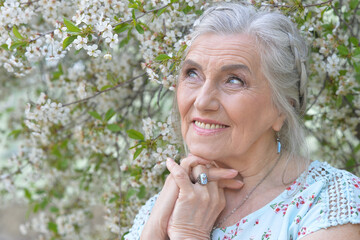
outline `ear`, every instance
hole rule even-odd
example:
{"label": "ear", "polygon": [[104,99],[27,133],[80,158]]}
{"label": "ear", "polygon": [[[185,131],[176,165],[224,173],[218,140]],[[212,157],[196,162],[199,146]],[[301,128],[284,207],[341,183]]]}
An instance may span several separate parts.
{"label": "ear", "polygon": [[285,114],[284,113],[280,113],[276,119],[275,120],[272,126],[272,127],[275,132],[279,132],[281,129],[283,125],[286,118]]}

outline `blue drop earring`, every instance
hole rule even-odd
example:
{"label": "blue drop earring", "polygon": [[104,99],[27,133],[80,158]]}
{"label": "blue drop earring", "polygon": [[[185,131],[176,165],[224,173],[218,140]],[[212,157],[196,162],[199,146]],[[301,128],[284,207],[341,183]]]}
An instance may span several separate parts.
{"label": "blue drop earring", "polygon": [[280,154],[281,152],[281,148],[280,135],[278,131],[276,134],[277,148],[277,154]]}

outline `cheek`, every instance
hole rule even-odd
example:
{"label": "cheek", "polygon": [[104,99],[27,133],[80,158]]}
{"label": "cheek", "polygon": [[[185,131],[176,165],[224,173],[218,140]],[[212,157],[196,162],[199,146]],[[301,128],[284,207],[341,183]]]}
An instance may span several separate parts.
{"label": "cheek", "polygon": [[177,103],[180,116],[183,124],[183,121],[186,116],[187,113],[190,107],[189,98],[188,94],[186,94],[186,90],[185,92],[183,88],[181,85],[178,87],[177,94]]}

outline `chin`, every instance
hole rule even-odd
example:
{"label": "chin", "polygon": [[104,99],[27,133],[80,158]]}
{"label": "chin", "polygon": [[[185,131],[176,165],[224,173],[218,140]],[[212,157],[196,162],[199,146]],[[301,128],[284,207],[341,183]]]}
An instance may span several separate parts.
{"label": "chin", "polygon": [[189,147],[189,152],[194,155],[198,157],[200,157],[206,160],[213,161],[219,160],[218,159],[218,154],[214,153],[214,152],[207,149],[201,149],[193,148]]}

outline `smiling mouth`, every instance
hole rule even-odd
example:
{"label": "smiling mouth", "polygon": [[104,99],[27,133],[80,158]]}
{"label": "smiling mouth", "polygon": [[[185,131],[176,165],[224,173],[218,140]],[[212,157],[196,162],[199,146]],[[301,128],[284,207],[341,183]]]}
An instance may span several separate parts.
{"label": "smiling mouth", "polygon": [[220,129],[230,127],[226,125],[217,124],[213,124],[205,123],[198,121],[194,121],[194,123],[197,127],[205,129]]}

